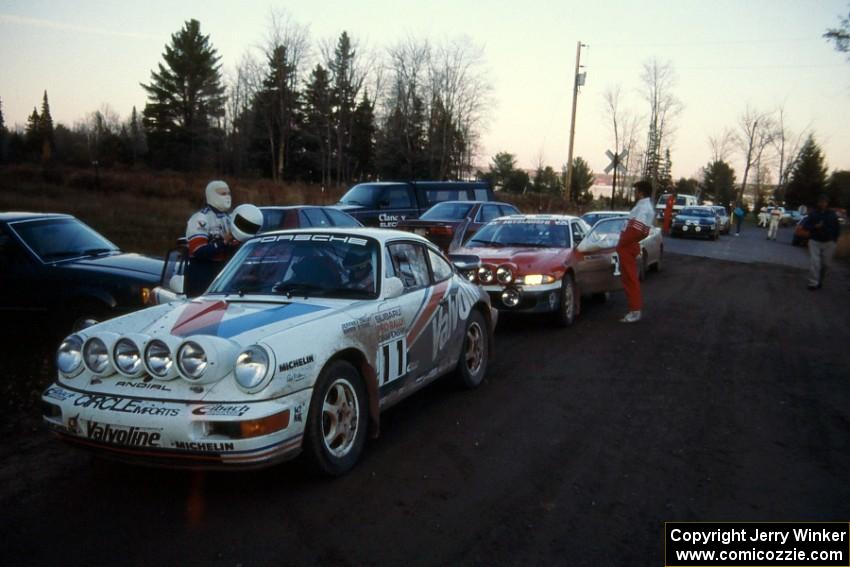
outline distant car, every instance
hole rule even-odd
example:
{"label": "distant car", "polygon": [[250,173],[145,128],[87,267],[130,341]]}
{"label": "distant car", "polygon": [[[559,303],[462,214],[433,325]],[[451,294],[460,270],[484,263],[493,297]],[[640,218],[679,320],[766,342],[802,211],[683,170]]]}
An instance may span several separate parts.
{"label": "distant car", "polygon": [[[699,202],[698,198],[694,195],[678,194],[675,202],[673,206],[673,216],[675,217],[683,208],[687,207],[698,206]],[[656,210],[656,220],[663,220],[664,212],[666,208],[667,200],[670,194],[662,194],[658,199],[655,210]]]}
{"label": "distant car", "polygon": [[802,219],[803,215],[799,211],[795,210],[786,210],[780,220],[780,226],[792,226],[797,224]]}
{"label": "distant car", "polygon": [[[355,228],[363,226],[358,220],[334,207],[326,206],[297,205],[295,206],[264,206],[259,208],[263,215],[263,224],[259,233],[282,229],[311,228]],[[176,247],[168,252],[157,285],[152,292],[151,304],[162,304],[184,297],[184,277],[188,250],[185,237],[177,238]]]}
{"label": "distant car", "polygon": [[719,225],[719,232],[722,234],[729,234],[731,229],[731,222],[729,214],[727,209],[723,206],[718,205],[714,205],[711,207],[717,214]]}
{"label": "distant car", "polygon": [[592,211],[581,215],[580,218],[586,222],[591,228],[600,220],[610,218],[617,218],[628,215],[628,211]]}
{"label": "distant car", "polygon": [[705,237],[711,240],[717,240],[719,233],[719,221],[716,211],[710,206],[684,207],[673,220],[671,227],[671,236],[684,236]]}
{"label": "distant car", "polygon": [[494,192],[488,183],[479,181],[473,182],[449,181],[413,181],[411,182],[373,182],[361,183],[349,189],[335,206],[355,217],[366,226],[385,228],[395,228],[399,222],[417,218],[435,204],[447,201],[495,201]]}
{"label": "distant car", "polygon": [[397,228],[415,233],[427,238],[438,246],[444,251],[450,251],[454,239],[455,248],[463,243],[459,240],[466,240],[474,234],[487,223],[499,217],[521,213],[514,205],[507,203],[483,201],[449,201],[434,205],[417,219],[410,219],[399,222]]}
{"label": "distant car", "polygon": [[303,454],[318,472],[339,476],[356,466],[370,433],[379,432],[380,412],[446,374],[453,374],[460,386],[473,389],[482,383],[487,371],[498,313],[492,310],[486,293],[467,280],[431,242],[407,232],[357,228],[275,231],[247,241],[201,298],[160,305],[68,335],[57,351],[57,380],[42,393],[43,422],[63,440],[120,460],[175,467],[232,469],[264,467]]}
{"label": "distant car", "polygon": [[54,332],[66,333],[141,308],[147,303],[152,289],[158,282],[163,269],[163,260],[132,253],[125,253],[103,236],[70,214],[14,213],[0,213],[0,311],[7,329],[14,324],[40,324]]}

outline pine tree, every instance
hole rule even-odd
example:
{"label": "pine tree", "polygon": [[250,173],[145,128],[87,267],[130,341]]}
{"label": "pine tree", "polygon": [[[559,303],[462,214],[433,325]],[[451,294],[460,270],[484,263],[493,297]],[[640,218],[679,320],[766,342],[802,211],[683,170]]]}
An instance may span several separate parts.
{"label": "pine tree", "polygon": [[332,94],[333,100],[333,118],[336,160],[336,180],[338,185],[350,178],[350,159],[353,118],[359,86],[355,83],[353,63],[356,55],[347,32],[343,31],[338,40],[334,53],[334,59],[328,63],[333,80]]}
{"label": "pine tree", "polygon": [[144,118],[143,122],[148,134],[148,143],[155,160],[158,164],[181,168],[193,168],[210,163],[210,149],[218,143],[222,134],[215,122],[224,115],[224,88],[221,82],[220,57],[207,36],[201,34],[199,21],[192,19],[186,22],[181,30],[171,36],[171,42],[166,46],[163,55],[164,64],[160,63],[157,71],[151,71],[151,83],[141,85],[148,94],[148,101],[143,112]]}
{"label": "pine tree", "polygon": [[6,150],[7,130],[5,124],[2,108],[2,99],[0,99],[0,163],[6,162]]}
{"label": "pine tree", "polygon": [[300,120],[300,96],[296,89],[297,83],[296,70],[285,45],[277,45],[268,57],[268,70],[255,104],[257,120],[261,123],[258,129],[265,142],[266,152],[272,178],[277,181],[283,180],[285,176],[293,178],[287,168],[294,152],[290,146],[295,134],[296,125]]}
{"label": "pine tree", "polygon": [[713,201],[717,204],[729,207],[734,204],[735,198],[735,172],[726,162],[720,160],[707,164],[703,169],[703,175],[702,192],[703,196]]}
{"label": "pine tree", "polygon": [[41,111],[38,121],[38,131],[41,144],[41,162],[46,163],[51,162],[54,146],[54,127],[49,105],[47,93],[45,89],[43,96]]}
{"label": "pine tree", "polygon": [[327,186],[331,183],[332,129],[332,123],[333,103],[329,76],[328,72],[320,63],[313,70],[304,91],[304,108],[305,140],[307,147],[307,164],[311,173],[310,177],[321,182],[322,186]]}
{"label": "pine tree", "polygon": [[129,122],[127,135],[129,148],[129,156],[132,164],[136,164],[140,156],[146,152],[144,131],[135,106],[133,106]]}
{"label": "pine tree", "polygon": [[590,167],[584,159],[580,157],[576,157],[573,161],[573,173],[571,179],[571,189],[570,194],[573,195],[577,203],[582,204],[586,204],[592,202],[593,196],[590,190],[595,182],[595,176]]}
{"label": "pine tree", "polygon": [[800,205],[814,206],[818,199],[819,195],[825,192],[826,185],[827,169],[824,164],[824,159],[821,149],[810,135],[801,149],[791,175],[786,191],[786,207],[796,207]]}
{"label": "pine tree", "polygon": [[376,128],[374,110],[374,104],[369,98],[368,91],[364,89],[364,93],[354,112],[351,136],[350,154],[353,161],[352,172],[353,178],[359,180],[371,179],[374,175],[375,144]]}
{"label": "pine tree", "polygon": [[34,107],[32,112],[28,118],[26,128],[24,134],[24,148],[27,159],[36,159],[40,154],[42,142],[41,136],[41,132],[39,124],[39,115],[38,110]]}
{"label": "pine tree", "polygon": [[672,170],[672,162],[669,148],[665,150],[665,156],[663,164],[660,168],[658,174],[658,190],[662,193],[669,192],[673,189]]}

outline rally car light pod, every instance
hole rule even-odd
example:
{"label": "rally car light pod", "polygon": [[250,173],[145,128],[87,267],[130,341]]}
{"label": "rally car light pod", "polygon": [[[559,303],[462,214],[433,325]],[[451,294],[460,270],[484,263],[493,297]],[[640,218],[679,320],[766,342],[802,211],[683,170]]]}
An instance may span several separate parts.
{"label": "rally car light pod", "polygon": [[178,368],[182,376],[186,379],[193,382],[201,379],[209,364],[205,350],[199,344],[193,341],[187,341],[180,346],[177,353],[177,360]]}
{"label": "rally car light pod", "polygon": [[196,384],[205,384],[219,381],[235,368],[233,364],[241,346],[229,340],[209,335],[199,335],[183,341],[175,351],[176,367],[181,377],[191,383]]}
{"label": "rally car light pod", "polygon": [[271,434],[286,429],[290,423],[290,409],[262,418],[245,421],[227,421],[209,422],[209,435],[218,435],[233,439],[246,439]]}
{"label": "rally car light pod", "polygon": [[496,273],[496,278],[500,283],[505,284],[510,284],[514,280],[514,276],[510,266],[504,265],[497,268]]}
{"label": "rally car light pod", "polygon": [[247,393],[255,393],[266,387],[272,377],[275,366],[273,358],[269,350],[260,345],[252,345],[243,351],[237,356],[234,371],[234,376],[238,386]]}
{"label": "rally car light pod", "polygon": [[516,307],[520,303],[521,297],[521,293],[519,289],[513,288],[506,288],[501,295],[501,300],[504,305],[508,307]]}
{"label": "rally car light pod", "polygon": [[83,369],[83,356],[82,352],[83,346],[83,339],[77,335],[71,335],[64,339],[57,350],[56,359],[56,364],[59,371],[67,378],[72,378],[78,375]]}
{"label": "rally car light pod", "polygon": [[84,342],[83,349],[83,360],[87,369],[97,376],[104,377],[111,375],[115,373],[115,368],[111,360],[110,351],[116,340],[120,338],[116,333],[101,333],[97,335],[89,338]]}
{"label": "rally car light pod", "polygon": [[171,380],[179,376],[174,361],[173,349],[165,342],[159,339],[154,339],[147,344],[144,349],[144,362],[147,372],[155,378],[159,380]]}
{"label": "rally car light pod", "polygon": [[478,278],[481,283],[486,284],[491,284],[494,280],[494,274],[492,268],[485,266],[483,266],[478,269]]}
{"label": "rally car light pod", "polygon": [[148,337],[140,335],[122,337],[116,341],[112,349],[112,362],[120,374],[132,378],[136,378],[144,374],[146,370],[144,362],[144,357],[143,353],[145,346],[148,341]]}

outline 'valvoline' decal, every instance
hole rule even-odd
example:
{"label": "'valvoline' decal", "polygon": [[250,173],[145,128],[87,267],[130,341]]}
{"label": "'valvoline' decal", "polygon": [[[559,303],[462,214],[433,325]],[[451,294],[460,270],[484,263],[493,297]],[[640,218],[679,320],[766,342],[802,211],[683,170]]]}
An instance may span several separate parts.
{"label": "'valvoline' decal", "polygon": [[186,306],[171,330],[172,335],[184,338],[195,335],[212,335],[224,338],[230,338],[255,328],[327,309],[326,307],[308,304],[292,303],[271,307],[264,305],[230,303],[220,300],[191,302]]}

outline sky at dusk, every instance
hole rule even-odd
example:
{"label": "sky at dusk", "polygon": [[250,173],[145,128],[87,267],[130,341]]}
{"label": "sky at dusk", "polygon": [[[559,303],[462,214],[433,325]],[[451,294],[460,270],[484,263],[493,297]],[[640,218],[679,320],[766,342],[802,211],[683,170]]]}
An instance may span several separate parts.
{"label": "sky at dusk", "polygon": [[[484,49],[485,63],[493,88],[493,103],[477,162],[484,167],[498,150],[515,153],[521,167],[535,167],[539,159],[558,168],[566,161],[576,41],[589,44],[583,55],[588,80],[579,97],[575,154],[584,157],[596,172],[608,165],[605,150],[614,145],[603,106],[603,92],[619,84],[625,105],[644,116],[649,110],[640,93],[641,64],[653,57],[672,63],[678,77],[674,92],[683,104],[672,142],[673,176],[694,176],[710,157],[707,137],[734,125],[747,105],[769,111],[783,104],[789,128],[795,133],[810,129],[823,147],[829,169],[850,169],[850,61],[824,40],[821,34],[849,12],[847,0],[788,1],[784,0],[599,2],[471,0],[248,1],[51,1],[0,1],[0,98],[8,127],[22,126],[47,89],[54,120],[70,126],[105,103],[125,118],[133,106],[143,109],[146,95],[138,83],[147,82],[172,34],[188,19],[197,18],[222,57],[224,71],[230,70],[246,50],[255,49],[264,41],[271,10],[285,10],[292,19],[308,27],[315,45],[347,31],[365,48],[378,51],[409,36],[441,40],[466,36]],[[740,180],[742,166],[737,155],[731,160]]]}

